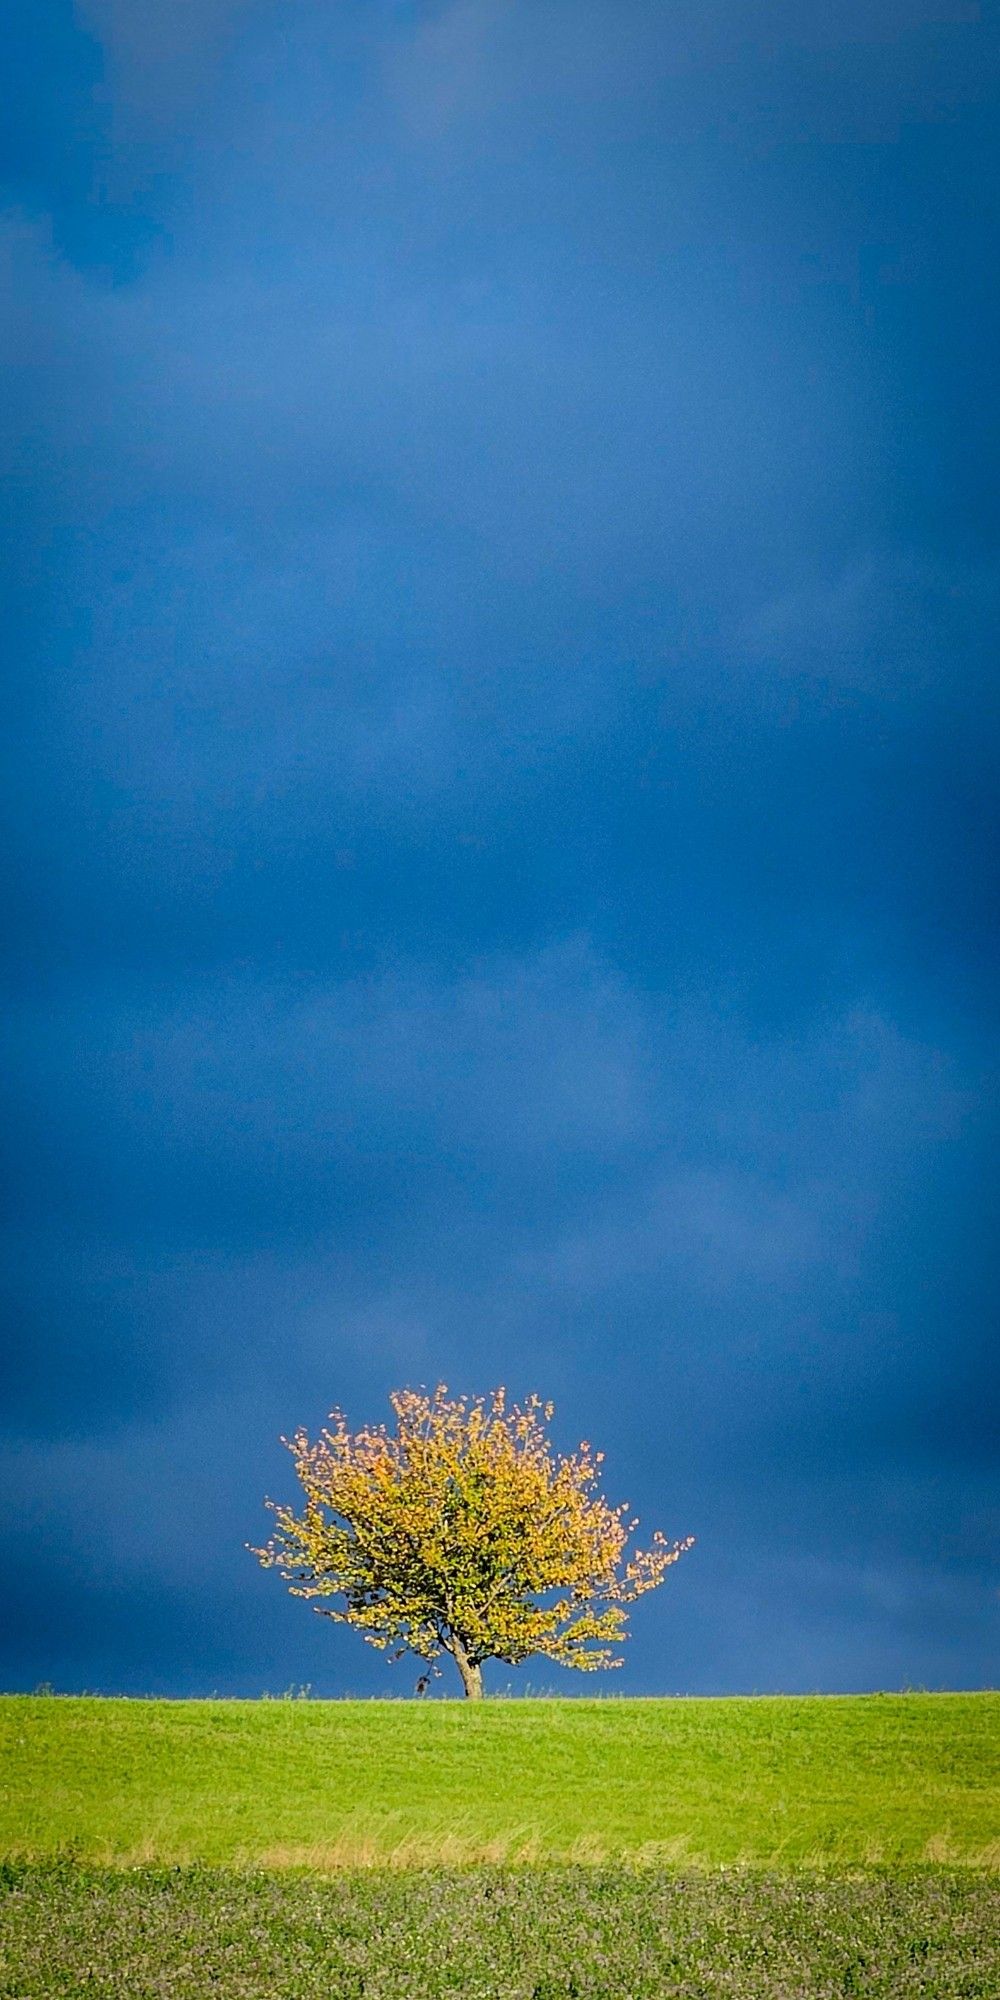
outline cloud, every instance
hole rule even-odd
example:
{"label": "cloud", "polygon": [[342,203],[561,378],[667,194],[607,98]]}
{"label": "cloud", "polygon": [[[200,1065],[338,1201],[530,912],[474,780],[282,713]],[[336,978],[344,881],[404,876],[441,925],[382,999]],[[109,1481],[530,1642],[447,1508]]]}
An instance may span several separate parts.
{"label": "cloud", "polygon": [[825,9],[795,0],[767,12],[729,0],[663,9],[647,0],[614,9],[604,0],[544,0],[532,8],[503,6],[500,0],[457,0],[430,11],[417,25],[412,44],[392,51],[393,93],[417,136],[438,140],[519,117],[534,137],[542,126],[564,132],[571,118],[587,117],[602,136],[621,107],[661,117],[667,143],[689,142],[709,131],[717,142],[754,146],[810,137],[869,142],[898,137],[901,119],[938,115],[944,103],[979,94],[975,68],[981,18],[972,0],[889,0]]}
{"label": "cloud", "polygon": [[[992,1363],[985,1336],[996,1277],[986,1212],[995,1062],[995,537],[991,520],[997,253],[986,185],[987,26],[956,0],[871,0],[862,8],[576,4],[137,6],[90,0],[76,22],[25,12],[26,90],[5,151],[6,463],[13,477],[7,813],[10,1044],[7,1419],[12,1504],[27,1521],[15,1585],[26,1642],[18,1674],[120,1677],[240,1685],[306,1646],[249,1591],[239,1546],[269,1476],[275,1432],[340,1400],[365,1417],[395,1381],[446,1379],[555,1392],[567,1442],[601,1430],[628,1492],[699,1540],[679,1622],[652,1622],[631,1685],[691,1684],[773,1683],[775,1632],[799,1679],[957,1672],[952,1619],[979,1663]],[[189,1537],[212,1514],[220,1543],[183,1609],[172,1501]],[[116,1577],[103,1585],[83,1544],[88,1500],[115,1548]],[[73,1607],[60,1652],[46,1591]],[[943,1582],[917,1589],[921,1537]]]}
{"label": "cloud", "polygon": [[169,8],[158,5],[156,0],[80,0],[79,12],[106,55],[107,86],[115,106],[119,138],[126,140],[191,118],[239,34],[252,30],[255,20],[275,11],[258,0],[175,0]]}
{"label": "cloud", "polygon": [[928,1339],[946,1305],[945,1271],[933,1293],[915,1265],[910,1221],[977,1147],[976,1079],[948,1052],[913,1041],[870,1010],[757,1042],[737,1023],[652,996],[629,984],[580,939],[520,959],[483,960],[448,977],[415,964],[333,985],[231,977],[175,990],[67,985],[57,1008],[23,1007],[6,1122],[21,1153],[10,1308],[25,1331],[11,1351],[7,1408],[15,1432],[97,1434],[196,1403],[219,1384],[315,1404],[339,1395],[338,1381],[512,1372],[574,1394],[575,1369],[601,1376],[632,1349],[635,1381],[619,1388],[618,1422],[634,1422],[651,1383],[678,1381],[706,1442],[775,1455],[790,1417],[837,1441],[836,1450],[867,1454],[933,1423],[957,1441],[978,1360],[942,1394],[947,1354]]}
{"label": "cloud", "polygon": [[996,714],[996,688],[989,643],[996,624],[1000,571],[994,562],[944,564],[901,549],[880,558],[873,553],[831,575],[802,579],[792,590],[750,614],[740,638],[742,655],[779,687],[813,690],[833,707],[860,695],[879,708],[906,706],[911,717],[923,707],[952,709],[961,701],[964,718],[977,733],[992,727]]}

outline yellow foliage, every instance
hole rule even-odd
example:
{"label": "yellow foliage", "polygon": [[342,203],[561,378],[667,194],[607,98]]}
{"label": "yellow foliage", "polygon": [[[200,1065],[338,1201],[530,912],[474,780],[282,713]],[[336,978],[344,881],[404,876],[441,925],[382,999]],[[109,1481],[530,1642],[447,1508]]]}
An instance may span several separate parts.
{"label": "yellow foliage", "polygon": [[286,1440],[305,1497],[302,1512],[270,1502],[277,1530],[267,1546],[253,1550],[264,1566],[277,1568],[296,1596],[316,1601],[315,1608],[360,1630],[372,1646],[433,1661],[446,1651],[456,1660],[467,1695],[482,1694],[481,1663],[491,1657],[516,1665],[535,1655],[581,1670],[620,1666],[629,1605],[659,1583],[693,1538],[670,1545],[657,1533],[649,1549],[626,1551],[637,1521],[628,1518],[628,1504],[612,1507],[597,1490],[602,1455],[583,1442],[572,1456],[555,1455],[546,1432],[554,1407],[535,1396],[509,1408],[502,1387],[487,1398],[450,1398],[444,1384],[432,1393],[404,1390],[390,1396],[397,1424],[351,1432],[338,1410],[314,1444],[302,1429]]}

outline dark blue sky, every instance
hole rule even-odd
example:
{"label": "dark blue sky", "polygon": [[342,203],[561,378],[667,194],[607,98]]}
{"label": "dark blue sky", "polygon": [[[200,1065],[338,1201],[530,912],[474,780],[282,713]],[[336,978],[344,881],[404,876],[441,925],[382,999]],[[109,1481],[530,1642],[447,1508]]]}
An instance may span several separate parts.
{"label": "dark blue sky", "polygon": [[[983,1684],[995,1678],[998,1628],[996,1153],[999,50],[995,7],[956,0],[242,0],[14,0],[12,113],[2,151],[9,673],[5,740],[8,1081],[1,1685],[160,1691],[411,1691],[413,1678],[291,1602],[242,1550],[289,1479],[276,1435],[339,1404],[363,1421],[402,1383],[553,1396],[558,1441],[605,1447],[611,1497],[698,1546],[637,1616],[628,1665],[608,1692]],[[527,1669],[534,1686],[595,1684]]]}

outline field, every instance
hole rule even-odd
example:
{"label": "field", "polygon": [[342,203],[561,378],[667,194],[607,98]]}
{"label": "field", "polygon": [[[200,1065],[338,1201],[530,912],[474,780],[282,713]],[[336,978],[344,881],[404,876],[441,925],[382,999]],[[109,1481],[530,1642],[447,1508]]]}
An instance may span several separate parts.
{"label": "field", "polygon": [[932,2000],[995,2000],[1000,1990],[1000,1886],[995,1875],[969,1870],[763,1875],[742,1871],[695,1875],[657,1870],[533,1869],[457,1871],[363,1871],[328,1877],[211,1871],[91,1871],[65,1865],[0,1870],[0,1992],[6,2000],[36,2000],[83,1995],[89,2000],[400,2000],[459,1995],[461,2000],[796,2000]]}
{"label": "field", "polygon": [[0,1708],[0,1999],[176,2000],[427,2000],[435,1994],[490,2000],[828,2000],[849,1994],[910,2000],[995,2000],[1000,1991],[1000,1696],[983,1694],[704,1701],[276,1702],[139,1702],[7,1697]]}
{"label": "field", "polygon": [[11,1697],[0,1699],[0,1855],[37,1860],[68,1853],[86,1862],[337,1867],[353,1865],[656,1861],[693,1866],[871,1865],[938,1861],[1000,1866],[1000,1695],[975,1694],[667,1701],[567,1700],[392,1702],[177,1702]]}

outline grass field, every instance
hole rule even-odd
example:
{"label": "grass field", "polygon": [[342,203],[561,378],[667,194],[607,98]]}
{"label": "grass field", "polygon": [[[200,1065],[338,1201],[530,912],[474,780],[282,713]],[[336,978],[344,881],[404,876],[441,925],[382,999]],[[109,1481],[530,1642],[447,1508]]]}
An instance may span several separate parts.
{"label": "grass field", "polygon": [[92,1871],[70,1865],[17,1868],[0,1868],[0,1993],[8,2000],[204,2000],[427,2000],[446,1995],[468,2000],[805,2000],[995,2000],[1000,1990],[1000,1878],[982,1871],[933,1869],[853,1875],[719,1871],[694,1876],[659,1870],[534,1869],[414,1872],[374,1870],[325,1878],[223,1871]]}
{"label": "grass field", "polygon": [[518,1700],[471,1706],[460,1702],[177,1702],[7,1697],[0,1700],[0,1855],[29,1861],[65,1855],[91,1865],[188,1864],[248,1868],[559,1863],[837,1868],[930,1862],[1000,1867],[1000,1695],[915,1695],[697,1700]]}
{"label": "grass field", "polygon": [[415,2000],[845,2000],[996,2000],[1000,1985],[1000,1696],[909,1696],[693,1701],[340,1702],[141,1702],[7,1697],[0,1709],[0,2000]]}

